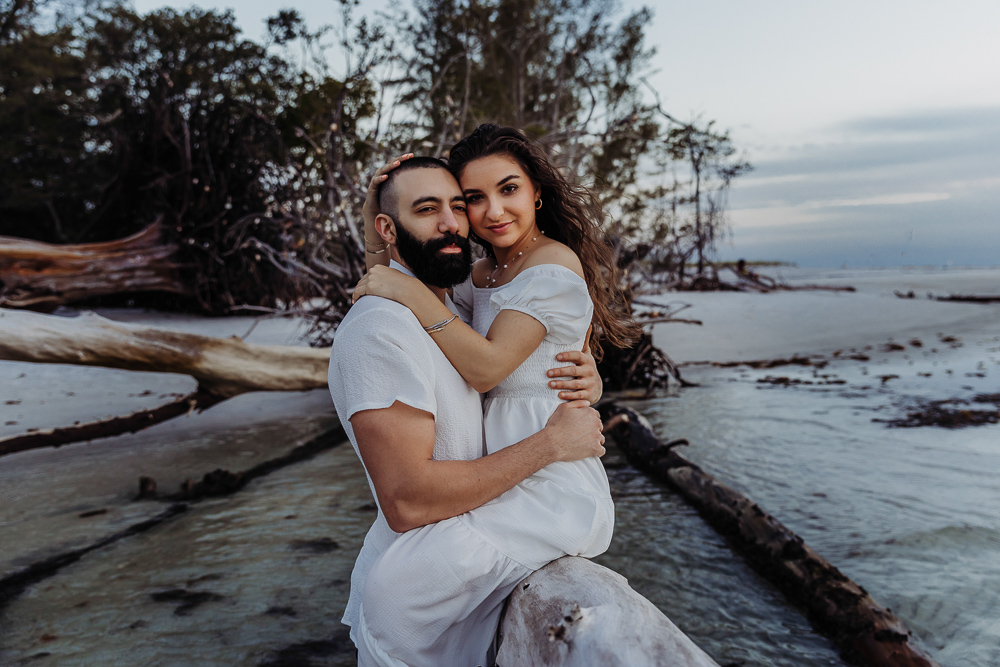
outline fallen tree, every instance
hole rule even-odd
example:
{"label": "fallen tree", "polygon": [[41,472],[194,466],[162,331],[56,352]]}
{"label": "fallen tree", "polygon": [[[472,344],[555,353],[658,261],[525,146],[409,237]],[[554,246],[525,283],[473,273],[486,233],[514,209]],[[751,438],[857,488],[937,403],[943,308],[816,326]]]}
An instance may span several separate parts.
{"label": "fallen tree", "polygon": [[42,363],[59,363],[189,375],[198,381],[197,391],[160,408],[102,422],[29,434],[0,441],[0,455],[36,448],[135,431],[196,409],[202,409],[239,394],[256,391],[303,391],[326,387],[330,350],[295,346],[268,346],[249,344],[236,337],[221,338],[114,322],[93,313],[86,313],[74,319],[8,309],[0,309],[0,360]]}
{"label": "fallen tree", "polygon": [[656,436],[647,420],[633,410],[608,403],[601,407],[606,430],[633,465],[680,492],[716,530],[729,539],[755,569],[779,588],[793,601],[804,606],[813,625],[836,642],[846,660],[871,667],[937,667],[937,663],[926,657],[909,641],[910,633],[898,618],[875,602],[868,593],[804,543],[802,539],[738,491],[726,486],[697,466],[673,451],[674,446],[687,443],[684,439],[664,443]]}
{"label": "fallen tree", "polygon": [[719,667],[716,663],[649,601],[632,589],[624,577],[585,558],[566,556],[550,563],[521,582],[510,596],[500,630],[501,642],[496,663],[501,666],[541,664],[557,667],[626,667],[655,664],[664,667]]}
{"label": "fallen tree", "polygon": [[140,292],[163,292],[188,295],[192,292],[180,279],[180,265],[177,260],[178,246],[164,241],[161,226],[158,220],[133,236],[108,242],[70,245],[56,245],[18,238],[0,236],[0,306],[50,311],[59,306],[99,296]]}

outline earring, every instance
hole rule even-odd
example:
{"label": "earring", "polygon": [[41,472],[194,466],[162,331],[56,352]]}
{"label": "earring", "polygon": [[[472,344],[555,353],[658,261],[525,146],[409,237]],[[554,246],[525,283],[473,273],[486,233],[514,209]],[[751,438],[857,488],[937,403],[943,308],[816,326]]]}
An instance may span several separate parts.
{"label": "earring", "polygon": [[537,210],[541,209],[542,205],[542,201],[539,197],[539,199],[535,201],[535,209]]}

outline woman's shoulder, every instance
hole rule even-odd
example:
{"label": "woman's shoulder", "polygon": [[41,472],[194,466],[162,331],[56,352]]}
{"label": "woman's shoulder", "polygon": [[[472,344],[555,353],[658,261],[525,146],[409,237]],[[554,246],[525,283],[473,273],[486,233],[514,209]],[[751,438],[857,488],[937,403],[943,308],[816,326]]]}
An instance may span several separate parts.
{"label": "woman's shoulder", "polygon": [[551,240],[536,249],[526,258],[522,271],[532,268],[544,266],[559,266],[574,272],[580,279],[585,279],[581,261],[574,251],[561,242]]}

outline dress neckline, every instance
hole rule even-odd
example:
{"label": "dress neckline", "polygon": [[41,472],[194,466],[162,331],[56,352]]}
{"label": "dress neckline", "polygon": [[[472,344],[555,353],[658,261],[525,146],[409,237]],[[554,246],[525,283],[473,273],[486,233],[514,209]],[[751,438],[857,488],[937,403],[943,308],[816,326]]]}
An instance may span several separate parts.
{"label": "dress neckline", "polygon": [[560,264],[552,263],[543,263],[525,268],[518,273],[508,282],[501,285],[490,287],[482,287],[476,286],[470,274],[469,281],[474,290],[487,291],[492,291],[501,289],[515,283],[522,276],[531,271],[543,268],[560,270],[567,273],[574,278],[582,282],[586,283],[586,281],[573,271],[567,267]]}

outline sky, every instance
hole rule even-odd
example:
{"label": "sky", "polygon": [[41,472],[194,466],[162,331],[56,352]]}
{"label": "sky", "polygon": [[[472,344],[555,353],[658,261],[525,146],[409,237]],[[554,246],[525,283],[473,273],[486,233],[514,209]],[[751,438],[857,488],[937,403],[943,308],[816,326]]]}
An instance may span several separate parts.
{"label": "sky", "polygon": [[[936,266],[1000,266],[1000,38],[1000,3],[995,0],[863,0],[846,0],[806,3],[792,0],[668,2],[623,1],[622,13],[647,5],[655,11],[646,42],[657,49],[648,78],[669,113],[681,119],[715,119],[756,168],[735,182],[728,201],[732,235],[719,246],[720,259],[783,260],[808,267],[929,265]],[[336,21],[336,0],[299,0],[293,5],[255,0],[194,2],[203,8],[232,9],[248,38],[262,37],[264,18],[287,6],[294,6],[313,27]],[[193,3],[179,0],[133,0],[142,13],[165,5],[184,9]],[[385,0],[365,4],[388,7]]]}

